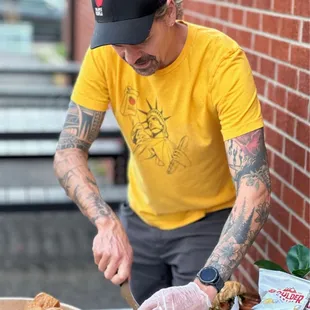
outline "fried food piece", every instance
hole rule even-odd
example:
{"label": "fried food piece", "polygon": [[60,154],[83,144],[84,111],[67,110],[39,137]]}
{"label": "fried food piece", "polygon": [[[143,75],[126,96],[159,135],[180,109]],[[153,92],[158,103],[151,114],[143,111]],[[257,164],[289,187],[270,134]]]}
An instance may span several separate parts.
{"label": "fried food piece", "polygon": [[41,292],[35,296],[34,301],[33,301],[35,305],[40,306],[43,310],[47,310],[49,308],[54,308],[52,307],[60,308],[60,304],[59,300],[48,294],[43,292]]}
{"label": "fried food piece", "polygon": [[27,300],[26,305],[24,310],[43,310],[41,306],[37,305],[34,301],[28,301]]}
{"label": "fried food piece", "polygon": [[[246,289],[241,283],[234,281],[227,281],[224,286],[222,290],[217,294],[212,304],[212,308],[210,308],[214,310],[219,309],[223,309],[224,304],[228,304],[237,296],[241,296],[245,294],[246,293]],[[228,310],[231,307],[227,307]]]}

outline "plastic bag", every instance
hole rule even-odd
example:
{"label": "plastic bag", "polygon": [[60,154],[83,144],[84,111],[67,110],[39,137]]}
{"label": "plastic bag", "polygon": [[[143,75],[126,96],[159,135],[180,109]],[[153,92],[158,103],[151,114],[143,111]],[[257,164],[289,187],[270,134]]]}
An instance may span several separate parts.
{"label": "plastic bag", "polygon": [[286,310],[299,310],[310,309],[310,281],[300,278],[284,272],[263,269],[259,269],[259,293],[261,300],[260,304],[256,305],[251,309],[256,310],[266,309]]}
{"label": "plastic bag", "polygon": [[231,309],[232,310],[239,310],[240,309],[239,304],[239,300],[237,296],[234,298],[234,303]]}

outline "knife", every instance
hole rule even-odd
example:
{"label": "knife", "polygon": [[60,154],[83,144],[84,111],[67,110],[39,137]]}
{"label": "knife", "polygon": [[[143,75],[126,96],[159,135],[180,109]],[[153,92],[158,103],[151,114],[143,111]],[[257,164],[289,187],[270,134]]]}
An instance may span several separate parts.
{"label": "knife", "polygon": [[120,285],[121,296],[125,299],[128,304],[133,310],[137,310],[139,307],[139,305],[135,299],[131,291],[129,281],[128,283],[128,279],[127,281]]}

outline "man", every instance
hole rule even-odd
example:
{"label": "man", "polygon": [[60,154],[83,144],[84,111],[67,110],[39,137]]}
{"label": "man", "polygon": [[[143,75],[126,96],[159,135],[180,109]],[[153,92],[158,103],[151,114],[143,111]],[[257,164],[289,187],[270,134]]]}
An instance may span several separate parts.
{"label": "man", "polygon": [[[181,10],[181,0],[92,0],[96,23],[91,45],[86,54],[72,96],[66,121],[59,140],[54,165],[57,176],[67,193],[98,229],[93,244],[94,260],[107,279],[118,285],[129,278],[133,293],[143,309],[207,309],[246,253],[268,217],[270,205],[270,182],[260,106],[250,68],[244,53],[237,43],[219,31],[178,20]],[[87,165],[88,151],[99,132],[106,110],[111,107],[130,150],[128,202],[121,207],[119,219],[105,202]]]}

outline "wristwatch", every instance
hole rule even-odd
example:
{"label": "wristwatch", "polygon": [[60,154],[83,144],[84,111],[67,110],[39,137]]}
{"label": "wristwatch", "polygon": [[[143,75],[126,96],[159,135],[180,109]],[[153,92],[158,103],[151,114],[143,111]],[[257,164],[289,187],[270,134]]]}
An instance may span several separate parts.
{"label": "wristwatch", "polygon": [[198,272],[197,277],[203,285],[210,285],[216,288],[219,294],[220,290],[224,287],[224,282],[219,273],[217,269],[213,267],[204,267]]}

